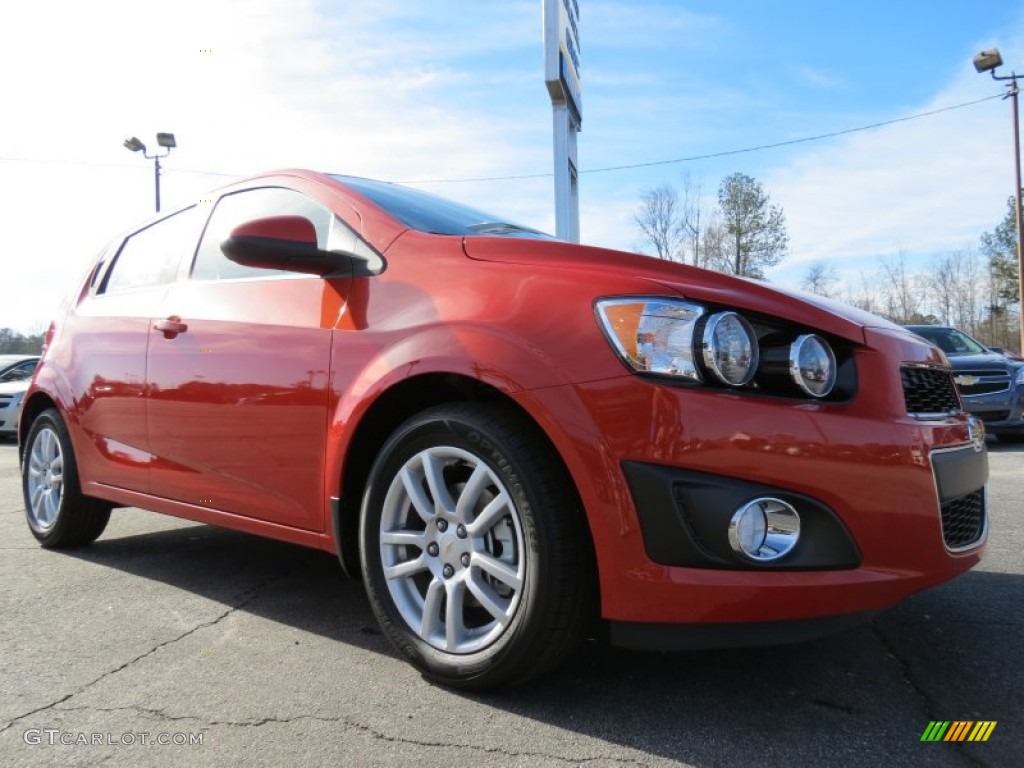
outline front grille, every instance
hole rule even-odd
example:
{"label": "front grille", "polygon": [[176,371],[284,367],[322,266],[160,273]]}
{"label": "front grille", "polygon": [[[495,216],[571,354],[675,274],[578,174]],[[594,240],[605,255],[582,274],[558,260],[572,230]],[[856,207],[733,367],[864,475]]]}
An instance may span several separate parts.
{"label": "front grille", "polygon": [[1008,369],[1000,368],[1001,369],[978,370],[967,370],[955,371],[954,380],[962,396],[978,396],[1008,391],[1011,381]]}
{"label": "front grille", "polygon": [[977,413],[975,415],[981,418],[984,423],[1005,421],[1010,418],[1010,411],[985,412]]}
{"label": "front grille", "polygon": [[948,415],[962,410],[960,400],[950,372],[945,368],[910,366],[900,367],[906,407],[908,414],[920,417]]}
{"label": "front grille", "polygon": [[987,369],[968,369],[958,370],[955,375],[958,376],[963,375],[981,378],[982,377],[994,377],[1009,378],[1010,372],[1007,367],[996,367]]}
{"label": "front grille", "polygon": [[967,385],[961,384],[958,385],[961,395],[966,396],[978,396],[998,393],[1007,391],[1009,388],[1009,381],[997,381],[995,382],[981,382],[974,384]]}
{"label": "front grille", "polygon": [[943,535],[946,546],[952,550],[966,548],[978,542],[983,535],[985,518],[985,492],[983,488],[955,500],[944,503],[941,507],[941,515]]}

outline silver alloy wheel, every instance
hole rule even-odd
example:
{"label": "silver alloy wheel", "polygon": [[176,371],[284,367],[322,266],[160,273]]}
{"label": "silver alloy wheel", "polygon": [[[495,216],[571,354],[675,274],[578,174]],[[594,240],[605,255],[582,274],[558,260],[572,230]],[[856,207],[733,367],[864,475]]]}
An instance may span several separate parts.
{"label": "silver alloy wheel", "polygon": [[405,622],[423,640],[438,650],[458,654],[474,653],[494,643],[512,621],[520,602],[526,574],[526,559],[521,519],[513,498],[495,472],[475,454],[450,446],[437,446],[421,451],[409,459],[394,476],[384,499],[380,525],[380,553],[384,576],[395,606]]}
{"label": "silver alloy wheel", "polygon": [[52,428],[46,427],[37,432],[29,452],[27,485],[29,500],[29,515],[35,527],[41,531],[49,530],[56,522],[63,491],[63,478],[64,460],[58,436]]}

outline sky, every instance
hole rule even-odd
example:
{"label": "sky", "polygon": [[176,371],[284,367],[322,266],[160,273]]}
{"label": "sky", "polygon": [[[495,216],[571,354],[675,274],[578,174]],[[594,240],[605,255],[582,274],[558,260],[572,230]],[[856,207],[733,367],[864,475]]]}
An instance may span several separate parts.
{"label": "sky", "polygon": [[[278,168],[303,167],[406,183],[554,232],[552,112],[543,77],[541,0],[374,0],[180,0],[174,4],[115,0],[53,0],[47,3],[5,3],[0,43],[0,229],[4,244],[0,328],[40,331],[101,246],[153,213],[153,163],[121,146],[133,134],[154,148],[156,132],[174,132],[179,146],[163,161],[162,208],[183,205],[236,178]],[[1024,9],[1013,3],[985,4],[946,0],[840,3],[748,0],[579,0],[583,121],[579,141],[581,242],[630,251],[642,243],[633,217],[644,189],[691,175],[713,207],[719,181],[735,171],[755,177],[786,214],[791,252],[768,280],[794,288],[813,261],[833,263],[845,281],[896,253],[922,264],[936,254],[976,248],[980,234],[1000,223],[1013,187],[1011,108],[1003,85],[975,72],[970,59],[983,48],[1000,47],[1008,71],[1024,69]],[[882,123],[890,124],[818,140],[801,140]],[[787,141],[786,147],[741,151]]]}

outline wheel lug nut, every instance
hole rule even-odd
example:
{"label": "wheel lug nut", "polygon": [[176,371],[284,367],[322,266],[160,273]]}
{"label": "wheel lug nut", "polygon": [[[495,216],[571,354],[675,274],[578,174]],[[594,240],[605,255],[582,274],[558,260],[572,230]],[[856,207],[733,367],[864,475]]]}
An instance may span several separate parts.
{"label": "wheel lug nut", "polygon": [[437,519],[437,526],[438,530],[442,532],[446,531],[448,524],[446,520],[442,519]]}
{"label": "wheel lug nut", "polygon": [[443,568],[443,574],[445,578],[451,578],[454,574],[454,568],[450,564],[446,564]]}
{"label": "wheel lug nut", "polygon": [[467,531],[464,525],[459,524],[457,528],[457,536],[460,538],[467,538]]}
{"label": "wheel lug nut", "polygon": [[433,543],[428,544],[427,549],[427,553],[431,556],[437,556],[439,552],[439,548],[437,543]]}
{"label": "wheel lug nut", "polygon": [[463,566],[469,568],[471,559],[469,553],[463,553],[461,556],[461,562]]}

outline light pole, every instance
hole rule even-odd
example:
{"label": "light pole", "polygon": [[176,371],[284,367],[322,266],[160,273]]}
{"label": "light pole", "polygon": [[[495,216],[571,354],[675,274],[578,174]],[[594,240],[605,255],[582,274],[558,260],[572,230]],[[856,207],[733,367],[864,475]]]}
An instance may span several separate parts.
{"label": "light pole", "polygon": [[160,159],[169,155],[171,149],[176,147],[176,141],[173,133],[157,133],[157,144],[167,150],[164,154],[148,154],[145,146],[139,139],[134,136],[124,141],[123,145],[132,152],[142,151],[144,158],[154,160],[155,184],[155,206],[156,212],[160,212],[160,182],[161,168]]}
{"label": "light pole", "polygon": [[999,49],[993,48],[981,52],[974,57],[973,62],[978,73],[989,72],[994,80],[1007,81],[1007,97],[1011,98],[1013,103],[1013,142],[1015,166],[1015,180],[1016,184],[1014,193],[1016,225],[1016,256],[1018,271],[1018,315],[1019,347],[1024,348],[1024,229],[1021,194],[1022,188],[1020,147],[1018,81],[1023,75],[1019,76],[1014,72],[1007,76],[997,76],[994,70],[1004,64]]}

